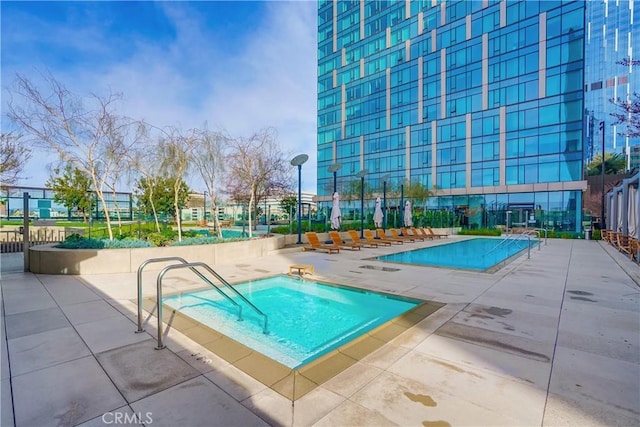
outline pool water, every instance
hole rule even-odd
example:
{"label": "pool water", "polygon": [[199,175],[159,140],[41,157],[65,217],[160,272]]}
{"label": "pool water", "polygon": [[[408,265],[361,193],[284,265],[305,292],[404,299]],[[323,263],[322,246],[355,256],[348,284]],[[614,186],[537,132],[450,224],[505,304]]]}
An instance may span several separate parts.
{"label": "pool water", "polygon": [[[480,238],[475,238],[436,246],[382,256],[375,258],[378,260],[397,263],[431,266],[465,269],[483,271],[488,270],[527,248],[528,241],[523,239],[515,239],[501,244],[504,239]],[[535,244],[532,239],[531,244]]]}
{"label": "pool water", "polygon": [[164,298],[164,304],[292,369],[298,368],[388,321],[418,306],[423,301],[402,298],[384,294],[328,285],[313,281],[283,276],[236,284],[236,289],[268,316],[269,334],[263,334],[263,319],[238,298],[233,299],[243,306],[243,321],[237,321],[238,309],[214,290],[198,291]]}

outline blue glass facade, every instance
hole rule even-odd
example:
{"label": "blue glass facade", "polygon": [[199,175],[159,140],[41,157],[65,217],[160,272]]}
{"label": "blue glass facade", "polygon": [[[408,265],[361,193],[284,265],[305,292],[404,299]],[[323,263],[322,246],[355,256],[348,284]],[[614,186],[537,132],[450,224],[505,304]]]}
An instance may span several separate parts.
{"label": "blue glass facade", "polygon": [[640,91],[640,66],[622,65],[619,62],[626,58],[638,59],[637,53],[640,48],[640,23],[634,21],[634,0],[605,1],[601,0],[593,0],[588,3],[586,15],[585,109],[586,116],[585,137],[585,156],[588,161],[592,160],[594,155],[602,152],[602,135],[598,126],[601,121],[605,121],[605,149],[607,153],[612,152],[627,154],[627,168],[631,169],[638,166],[632,157],[632,148],[640,143],[640,139],[625,135],[625,124],[614,125],[610,113],[620,111],[618,107],[609,100],[617,98],[627,100]]}
{"label": "blue glass facade", "polygon": [[460,225],[488,226],[506,223],[554,227],[574,231],[581,230],[584,147],[585,2],[535,1],[318,1],[318,196],[328,201],[333,190],[333,174],[327,167],[339,162],[338,191],[346,190],[364,168],[369,199],[380,195],[383,181],[397,189],[401,183],[419,183],[435,192],[425,208],[463,213]]}

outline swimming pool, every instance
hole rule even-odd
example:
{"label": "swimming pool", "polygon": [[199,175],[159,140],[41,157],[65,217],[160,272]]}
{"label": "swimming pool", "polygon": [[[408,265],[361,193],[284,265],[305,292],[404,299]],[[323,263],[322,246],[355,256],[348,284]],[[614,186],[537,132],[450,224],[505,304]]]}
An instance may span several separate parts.
{"label": "swimming pool", "polygon": [[[520,239],[515,239],[502,243],[504,239],[482,238],[474,238],[456,242],[377,257],[377,260],[396,263],[464,269],[480,271],[487,271],[497,266],[527,248],[528,240]],[[535,244],[532,239],[531,244]]]}
{"label": "swimming pool", "polygon": [[417,307],[423,301],[325,284],[315,281],[298,279],[286,276],[278,276],[244,283],[233,286],[269,317],[269,334],[263,334],[263,320],[239,298],[234,298],[238,304],[243,305],[243,321],[238,321],[238,308],[212,289],[180,294],[164,298],[163,303],[202,324],[292,369],[299,368],[385,323]]}
{"label": "swimming pool", "polygon": [[[279,276],[233,285],[269,316],[269,334],[263,334],[263,320],[245,307],[243,321],[237,321],[237,308],[209,289],[168,296],[163,299],[163,319],[169,327],[178,331],[229,363],[291,401],[298,399],[341,372],[353,365],[443,307],[442,303],[403,298],[396,296],[284,276]],[[306,346],[307,350],[284,348],[274,345],[294,340],[294,335],[301,339],[295,346]],[[196,352],[191,355],[195,363],[211,363],[207,354]],[[148,298],[142,302],[151,313],[155,308],[155,300]],[[310,349],[314,354],[309,356],[306,352]]]}

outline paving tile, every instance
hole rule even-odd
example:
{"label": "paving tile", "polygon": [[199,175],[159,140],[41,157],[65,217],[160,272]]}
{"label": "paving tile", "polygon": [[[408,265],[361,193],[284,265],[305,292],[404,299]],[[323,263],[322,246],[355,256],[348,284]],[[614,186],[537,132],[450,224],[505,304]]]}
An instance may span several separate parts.
{"label": "paving tile", "polygon": [[535,360],[546,362],[550,361],[553,354],[553,349],[555,336],[550,337],[546,337],[546,340],[536,340],[494,331],[487,329],[464,325],[452,322],[448,322],[436,332],[436,335],[451,338],[457,340],[469,342],[477,345],[495,349],[501,352],[511,353],[517,356],[529,358]]}
{"label": "paving tile", "polygon": [[14,426],[13,407],[13,401],[11,391],[11,384],[9,378],[0,380],[0,425],[5,426]]}
{"label": "paving tile", "polygon": [[506,416],[496,411],[484,408],[473,403],[410,379],[385,372],[353,396],[350,400],[376,412],[395,423],[401,425],[443,425],[491,425],[501,425],[510,426],[517,425],[517,420]]}
{"label": "paving tile", "polygon": [[17,426],[74,425],[84,422],[121,407],[126,403],[122,397],[93,357],[85,357],[15,377],[12,379],[14,398],[15,420]]}
{"label": "paving tile", "polygon": [[50,308],[14,314],[5,317],[7,331],[7,335],[9,339],[71,326],[61,309],[57,307]]}
{"label": "paving tile", "polygon": [[156,350],[153,340],[148,339],[145,341],[117,348],[97,354],[96,356],[98,360],[128,402],[133,402],[168,388],[197,376],[200,373],[168,349]]}
{"label": "paving tile", "polygon": [[58,283],[48,283],[44,280],[44,286],[50,293],[56,302],[60,305],[64,305],[75,304],[83,302],[99,300],[101,297],[79,281],[60,280]]}
{"label": "paving tile", "polygon": [[5,316],[25,312],[50,308],[57,307],[55,302],[52,298],[43,288],[23,289],[9,292],[5,291],[3,286],[3,292],[5,311]]}
{"label": "paving tile", "polygon": [[344,397],[322,387],[318,387],[301,398],[295,401],[294,411],[293,424],[297,426],[308,426],[321,419],[345,401]]}
{"label": "paving tile", "polygon": [[579,400],[587,397],[613,407],[639,413],[640,391],[640,365],[621,360],[614,359],[573,349],[569,349],[558,346],[556,352],[552,374],[549,388],[549,392],[574,400]]}
{"label": "paving tile", "polygon": [[313,426],[324,427],[349,426],[395,426],[400,425],[391,421],[375,410],[371,410],[348,400],[343,402],[334,410],[313,424]]}
{"label": "paving tile", "polygon": [[61,306],[62,310],[73,325],[77,325],[90,322],[107,319],[113,317],[121,316],[121,313],[105,301],[101,300],[97,300],[95,301],[91,301]]}
{"label": "paving tile", "polygon": [[551,366],[550,362],[543,362],[503,352],[495,349],[436,335],[432,335],[414,350],[433,356],[439,359],[448,361],[460,366],[466,366],[476,370],[487,370],[497,375],[509,378],[517,378],[525,382],[534,384],[541,388],[546,388],[549,380]]}
{"label": "paving tile", "polygon": [[149,414],[152,421],[146,425],[171,427],[180,426],[199,427],[197,426],[209,427],[213,425],[246,427],[251,426],[268,426],[266,422],[244,407],[221,389],[202,377],[198,377],[181,383],[163,391],[131,404],[135,413]]}
{"label": "paving tile", "polygon": [[152,421],[152,418],[148,418],[148,414],[136,413],[128,406],[124,406],[114,410],[106,412],[99,416],[78,425],[78,427],[104,427],[108,425],[120,425],[139,426],[146,422]]}
{"label": "paving tile", "polygon": [[[4,324],[4,315],[0,320],[0,379],[10,378],[11,375],[9,365],[9,361],[7,343]],[[2,302],[0,298],[0,307],[2,307]]]}
{"label": "paving tile", "polygon": [[75,326],[76,330],[87,344],[93,353],[97,353],[131,344],[147,340],[151,337],[145,333],[135,333],[137,327],[135,323],[122,316],[118,316],[80,324]]}
{"label": "paving tile", "polygon": [[364,386],[381,373],[384,372],[380,369],[365,363],[356,363],[356,364],[348,368],[323,384],[323,387],[341,396],[349,397],[358,390]]}
{"label": "paving tile", "polygon": [[337,395],[330,391],[321,388],[317,388],[296,401],[292,404],[290,400],[284,397],[280,394],[268,388],[242,402],[245,406],[261,416],[271,425],[287,425],[306,426],[311,425],[316,421],[323,417],[344,401],[344,397]]}
{"label": "paving tile", "polygon": [[587,396],[582,396],[576,399],[558,395],[554,393],[549,393],[546,404],[544,418],[541,426],[579,426],[590,427],[613,426],[622,426],[627,427],[640,425],[640,412],[621,409],[611,405],[604,404]]}
{"label": "paving tile", "polygon": [[450,322],[460,325],[489,330],[503,334],[516,336],[541,341],[554,342],[557,331],[559,312],[553,316],[549,316],[515,310],[509,306],[491,306],[476,304],[469,304],[469,306],[455,316]]}
{"label": "paving tile", "polygon": [[632,343],[637,339],[614,339],[610,337],[596,337],[589,333],[588,334],[561,330],[559,332],[557,346],[579,350],[584,352],[596,354],[610,358],[622,360],[640,365],[640,345]]}
{"label": "paving tile", "polygon": [[34,334],[8,340],[8,346],[11,363],[11,373],[12,377],[86,356],[90,355],[90,351],[72,327],[65,328]]}
{"label": "paving tile", "polygon": [[546,394],[545,389],[517,379],[496,375],[489,371],[477,369],[446,360],[438,359],[413,350],[392,366],[388,371],[405,378],[419,382],[431,390],[436,389],[484,408],[499,412],[502,415],[517,420],[518,425],[537,425],[541,424]]}
{"label": "paving tile", "polygon": [[219,387],[224,390],[237,400],[241,401],[249,397],[257,394],[267,387],[260,382],[243,372],[234,366],[230,364],[219,369],[215,369],[205,374],[207,378]]}

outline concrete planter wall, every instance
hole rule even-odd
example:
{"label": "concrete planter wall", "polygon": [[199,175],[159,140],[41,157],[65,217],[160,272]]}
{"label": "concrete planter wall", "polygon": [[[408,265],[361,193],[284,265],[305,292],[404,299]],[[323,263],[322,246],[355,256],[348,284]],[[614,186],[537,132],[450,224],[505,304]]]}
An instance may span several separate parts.
{"label": "concrete planter wall", "polygon": [[[35,246],[29,249],[30,259],[30,272],[44,274],[66,274],[71,275],[90,274],[125,273],[136,272],[140,264],[151,258],[174,257],[181,257],[190,262],[204,262],[211,265],[223,264],[265,256],[270,253],[285,246],[285,235],[245,241],[206,245],[121,249],[62,249],[54,248],[50,245]],[[165,266],[176,262],[154,263],[147,266],[145,270],[160,270]]]}

